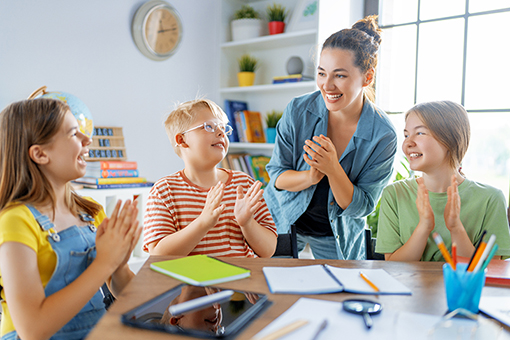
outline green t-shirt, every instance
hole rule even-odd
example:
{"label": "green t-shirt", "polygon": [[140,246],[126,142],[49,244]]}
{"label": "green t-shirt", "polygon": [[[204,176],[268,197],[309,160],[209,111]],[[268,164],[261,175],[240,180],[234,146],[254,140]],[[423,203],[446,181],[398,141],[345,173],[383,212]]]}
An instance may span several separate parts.
{"label": "green t-shirt", "polygon": [[[461,204],[460,218],[472,243],[476,244],[480,238],[483,230],[487,230],[487,235],[495,234],[499,248],[495,255],[504,256],[510,256],[510,234],[506,211],[506,205],[503,193],[499,190],[493,187],[465,179],[458,187]],[[419,221],[419,216],[416,204],[418,186],[415,179],[406,179],[392,184],[385,188],[382,195],[381,201],[376,248],[376,253],[392,253],[404,245],[411,236]],[[439,193],[429,192],[430,203],[435,217],[435,227],[429,236],[421,261],[445,261],[432,237],[433,232],[438,232],[443,239],[447,248],[451,251],[451,234],[445,225],[444,216],[444,211],[447,200],[447,193]]]}

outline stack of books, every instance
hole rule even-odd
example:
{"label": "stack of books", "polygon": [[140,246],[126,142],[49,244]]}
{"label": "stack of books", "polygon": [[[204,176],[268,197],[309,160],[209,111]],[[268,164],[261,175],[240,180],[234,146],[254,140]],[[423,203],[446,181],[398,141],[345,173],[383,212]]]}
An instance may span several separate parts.
{"label": "stack of books", "polygon": [[310,81],[315,80],[311,77],[304,76],[301,74],[292,74],[290,75],[273,77],[273,84],[286,83],[293,82]]}
{"label": "stack of books", "polygon": [[150,187],[154,184],[147,181],[146,177],[140,177],[137,167],[137,162],[133,161],[87,161],[87,168],[85,176],[77,179],[73,182],[76,184],[81,185],[85,188],[102,189],[122,188],[145,187]]}

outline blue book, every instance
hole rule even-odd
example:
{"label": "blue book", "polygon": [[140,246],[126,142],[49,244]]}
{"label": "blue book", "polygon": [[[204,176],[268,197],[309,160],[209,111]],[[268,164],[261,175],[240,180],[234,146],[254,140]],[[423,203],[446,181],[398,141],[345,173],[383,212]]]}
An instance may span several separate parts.
{"label": "blue book", "polygon": [[225,100],[225,113],[227,114],[229,121],[229,125],[231,125],[233,129],[232,133],[229,137],[229,142],[240,142],[239,133],[237,129],[235,117],[235,112],[241,111],[248,110],[248,106],[247,102],[241,101],[229,100]]}
{"label": "blue book", "polygon": [[151,182],[145,182],[143,183],[133,183],[113,184],[90,184],[76,183],[78,184],[82,184],[84,188],[97,189],[107,189],[128,188],[147,187],[151,187],[155,184]]}

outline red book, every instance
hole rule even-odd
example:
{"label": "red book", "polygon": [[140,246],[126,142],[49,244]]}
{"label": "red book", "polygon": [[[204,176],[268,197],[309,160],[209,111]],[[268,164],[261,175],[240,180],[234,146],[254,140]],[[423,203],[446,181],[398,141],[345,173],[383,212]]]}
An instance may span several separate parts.
{"label": "red book", "polygon": [[94,169],[99,169],[104,170],[115,169],[132,170],[136,170],[137,168],[137,162],[135,161],[100,161],[92,162],[94,161],[90,161],[88,162],[87,163],[87,168]]}
{"label": "red book", "polygon": [[[487,268],[486,281],[486,285],[497,286],[501,286],[510,287],[510,261],[501,260],[497,259],[492,259]],[[470,258],[463,257],[458,256],[458,263],[468,263]]]}

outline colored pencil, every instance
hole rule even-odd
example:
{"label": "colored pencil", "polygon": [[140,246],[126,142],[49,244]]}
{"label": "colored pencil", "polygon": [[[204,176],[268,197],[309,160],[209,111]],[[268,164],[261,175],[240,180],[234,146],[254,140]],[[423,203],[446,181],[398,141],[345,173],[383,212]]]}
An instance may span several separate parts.
{"label": "colored pencil", "polygon": [[486,230],[483,230],[482,234],[476,246],[475,245],[475,250],[472,255],[468,263],[468,267],[470,266],[473,260],[477,250],[481,244],[481,241],[482,243],[484,237],[487,232]]}
{"label": "colored pencil", "polygon": [[482,241],[482,242],[476,251],[475,255],[472,262],[470,263],[468,267],[467,272],[472,272],[476,266],[480,259],[487,245],[487,243]]}
{"label": "colored pencil", "polygon": [[436,243],[444,258],[447,263],[449,263],[453,270],[454,269],[455,271],[455,266],[449,253],[447,249],[441,236],[436,232],[434,232],[433,235],[434,240]]}
{"label": "colored pencil", "polygon": [[367,283],[377,292],[381,291],[380,290],[364,273],[360,271],[359,273],[363,280]]}
{"label": "colored pencil", "polygon": [[452,255],[453,269],[456,270],[457,260],[457,247],[456,243],[453,243],[452,246]]}
{"label": "colored pencil", "polygon": [[480,258],[473,271],[473,272],[477,272],[482,266],[492,249],[495,243],[496,237],[496,235],[492,234],[489,239],[485,248]]}

